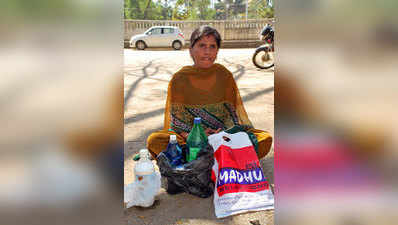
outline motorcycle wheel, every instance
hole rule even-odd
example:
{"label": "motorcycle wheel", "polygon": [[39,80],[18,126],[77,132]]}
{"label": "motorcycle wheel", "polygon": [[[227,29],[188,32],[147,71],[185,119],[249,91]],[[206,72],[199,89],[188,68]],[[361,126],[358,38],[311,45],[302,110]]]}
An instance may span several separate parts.
{"label": "motorcycle wheel", "polygon": [[268,47],[261,47],[257,49],[256,50],[254,54],[253,53],[252,61],[255,66],[261,69],[266,69],[270,68],[274,66],[274,57],[273,52],[270,52]]}

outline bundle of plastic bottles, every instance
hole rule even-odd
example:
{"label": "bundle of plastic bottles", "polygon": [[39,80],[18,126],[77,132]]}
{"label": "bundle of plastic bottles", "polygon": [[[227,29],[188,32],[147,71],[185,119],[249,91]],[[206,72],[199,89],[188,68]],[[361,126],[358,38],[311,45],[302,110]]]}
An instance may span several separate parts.
{"label": "bundle of plastic bottles", "polygon": [[187,138],[187,144],[180,146],[177,142],[175,135],[170,135],[170,140],[166,150],[160,153],[157,158],[161,175],[167,179],[167,185],[166,189],[169,194],[174,194],[182,192],[186,192],[196,196],[205,198],[211,196],[214,188],[211,179],[211,169],[214,163],[213,156],[213,149],[208,143],[206,134],[201,126],[201,118],[195,118],[193,127]]}

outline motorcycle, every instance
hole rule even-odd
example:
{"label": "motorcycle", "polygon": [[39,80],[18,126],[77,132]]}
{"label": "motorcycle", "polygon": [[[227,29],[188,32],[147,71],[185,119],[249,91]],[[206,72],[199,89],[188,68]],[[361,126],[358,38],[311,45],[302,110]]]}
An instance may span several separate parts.
{"label": "motorcycle", "polygon": [[262,30],[260,33],[260,39],[265,41],[267,43],[263,45],[262,45],[256,49],[254,55],[253,53],[252,61],[255,66],[261,69],[268,69],[274,66],[274,33],[273,29],[271,25],[267,24]]}

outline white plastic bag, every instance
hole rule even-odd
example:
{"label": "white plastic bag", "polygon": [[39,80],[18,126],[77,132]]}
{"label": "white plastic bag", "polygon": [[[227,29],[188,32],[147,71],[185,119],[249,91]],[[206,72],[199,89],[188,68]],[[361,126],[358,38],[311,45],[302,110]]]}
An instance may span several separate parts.
{"label": "white plastic bag", "polygon": [[265,178],[255,151],[253,146],[248,136],[245,132],[239,132],[232,134],[221,132],[208,137],[209,143],[214,148],[214,164],[212,170],[212,177],[215,182],[214,201],[216,218],[221,218],[240,213],[251,211],[265,210],[274,208],[274,198],[269,186],[268,180]]}
{"label": "white plastic bag", "polygon": [[131,183],[124,187],[124,201],[126,204],[126,208],[129,208],[133,206],[138,206],[147,207],[151,206],[154,202],[156,195],[160,189],[161,185],[161,178],[160,173],[155,171],[154,166],[149,159],[149,153],[147,149],[141,149],[140,152],[140,159],[137,163],[134,170],[135,174],[135,182]]}
{"label": "white plastic bag", "polygon": [[142,180],[136,180],[129,184],[124,187],[124,200],[126,204],[126,208],[129,208],[133,206],[138,206],[147,207],[151,206],[154,202],[156,195],[160,189],[161,185],[160,179],[160,175],[157,171],[152,174],[143,176]]}

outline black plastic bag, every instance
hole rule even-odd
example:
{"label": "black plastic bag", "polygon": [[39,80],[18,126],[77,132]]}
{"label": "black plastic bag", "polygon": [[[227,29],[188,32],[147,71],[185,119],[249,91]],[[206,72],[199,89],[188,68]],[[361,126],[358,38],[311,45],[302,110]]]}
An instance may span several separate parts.
{"label": "black plastic bag", "polygon": [[[162,153],[159,154],[157,158],[157,163],[160,170],[161,175],[167,179],[168,183],[167,188],[166,187],[168,193],[176,193],[180,191],[183,191],[188,193],[199,197],[204,198],[210,197],[213,193],[214,189],[214,185],[211,179],[211,172],[214,161],[213,151],[212,146],[208,145],[202,149],[198,152],[197,159],[190,162],[184,164],[184,168],[180,169],[172,168],[170,164],[169,159]],[[182,148],[187,148],[185,144]]]}

